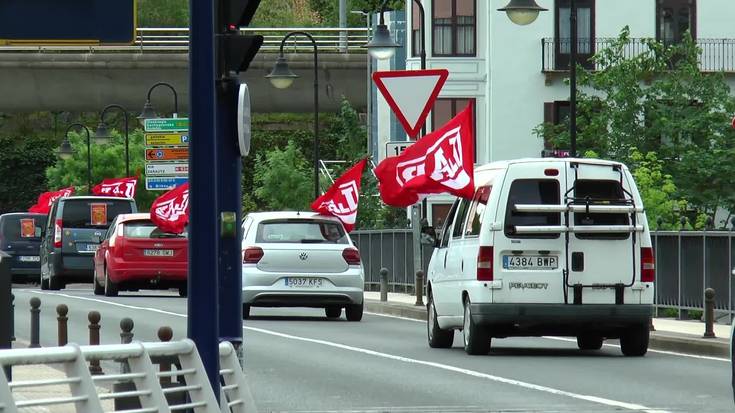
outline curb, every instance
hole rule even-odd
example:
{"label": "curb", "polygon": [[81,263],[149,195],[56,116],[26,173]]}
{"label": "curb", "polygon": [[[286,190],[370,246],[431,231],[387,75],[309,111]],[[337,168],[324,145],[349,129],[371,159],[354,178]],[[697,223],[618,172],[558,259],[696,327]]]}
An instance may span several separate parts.
{"label": "curb", "polygon": [[[694,336],[665,332],[651,332],[650,336],[649,347],[655,350],[669,351],[695,355],[714,357],[729,358],[729,343],[727,339],[722,338],[710,339],[706,339]],[[427,317],[426,307],[420,307],[405,303],[385,302],[375,300],[365,299],[365,306],[366,311],[380,314],[398,316],[422,321],[426,321]]]}

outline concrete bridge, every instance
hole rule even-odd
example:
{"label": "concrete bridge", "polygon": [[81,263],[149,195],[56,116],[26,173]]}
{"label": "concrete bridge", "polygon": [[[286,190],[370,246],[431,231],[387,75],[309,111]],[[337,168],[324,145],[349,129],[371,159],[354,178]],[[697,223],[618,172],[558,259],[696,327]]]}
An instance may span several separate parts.
{"label": "concrete bridge", "polygon": [[[111,103],[121,104],[132,112],[139,111],[145,101],[147,89],[155,82],[165,81],[174,85],[179,94],[179,112],[188,112],[189,91],[188,76],[188,34],[186,29],[139,29],[136,44],[129,46],[0,46],[0,112],[57,111],[96,111]],[[320,110],[325,111],[335,110],[344,95],[356,108],[365,108],[367,96],[367,54],[359,46],[366,42],[368,29],[296,29],[248,29],[265,35],[264,46],[241,79],[249,84],[254,112],[313,112],[313,57],[310,43],[297,38],[287,43],[285,50],[291,69],[300,76],[289,89],[276,90],[264,76],[272,69],[282,37],[292,30],[306,30],[315,35],[318,42],[319,60]],[[156,90],[151,100],[159,113],[173,112],[173,101],[167,90]]]}

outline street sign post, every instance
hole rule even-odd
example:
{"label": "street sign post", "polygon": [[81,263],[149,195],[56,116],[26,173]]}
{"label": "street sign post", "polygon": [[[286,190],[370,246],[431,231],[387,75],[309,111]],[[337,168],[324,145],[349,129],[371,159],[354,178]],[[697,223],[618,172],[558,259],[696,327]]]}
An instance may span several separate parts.
{"label": "street sign post", "polygon": [[183,176],[188,175],[189,167],[188,162],[170,162],[166,163],[150,163],[146,164],[145,175],[150,177],[159,176]]}
{"label": "street sign post", "polygon": [[184,147],[180,148],[176,147],[170,148],[147,148],[145,151],[145,157],[146,161],[166,161],[187,160],[189,152],[188,148]]}
{"label": "street sign post", "polygon": [[188,177],[189,167],[188,168],[190,136],[188,129],[189,125],[189,118],[156,118],[144,120],[145,131],[144,138],[146,147],[144,155],[146,176],[146,189],[151,190],[169,190],[186,181]]}
{"label": "street sign post", "polygon": [[146,179],[146,190],[170,190],[188,181],[188,177],[166,176],[161,177],[151,177]]}
{"label": "street sign post", "polygon": [[150,119],[145,119],[144,124],[144,128],[145,132],[175,132],[179,131],[184,132],[189,132],[189,118],[152,118]]}
{"label": "street sign post", "polygon": [[145,133],[145,145],[148,146],[175,145],[189,145],[189,136],[188,132],[184,133]]}

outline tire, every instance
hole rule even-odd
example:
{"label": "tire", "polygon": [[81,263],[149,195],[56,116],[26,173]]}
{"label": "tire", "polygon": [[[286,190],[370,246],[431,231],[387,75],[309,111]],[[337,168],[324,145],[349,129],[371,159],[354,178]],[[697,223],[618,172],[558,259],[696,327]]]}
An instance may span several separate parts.
{"label": "tire", "polygon": [[454,335],[454,330],[444,330],[439,327],[437,320],[437,316],[433,301],[433,297],[429,295],[427,306],[427,335],[428,343],[431,348],[451,348],[453,343]]}
{"label": "tire", "polygon": [[243,319],[248,319],[250,316],[250,305],[243,304],[242,312],[243,314]]}
{"label": "tire", "polygon": [[595,335],[591,335],[585,334],[586,335],[581,335],[577,337],[577,342],[579,350],[597,350],[601,349],[603,342],[603,337]]}
{"label": "tire", "polygon": [[43,278],[43,275],[41,275],[40,286],[41,290],[49,290],[49,280]]}
{"label": "tire", "polygon": [[93,280],[93,289],[94,295],[95,295],[99,296],[104,294],[104,286],[101,286],[98,281],[96,274],[95,273]]}
{"label": "tire", "polygon": [[340,307],[326,307],[325,310],[326,317],[331,319],[335,319],[340,318],[340,317],[342,313],[342,308]]}
{"label": "tire", "polygon": [[178,293],[180,297],[187,297],[188,295],[188,287],[189,286],[185,285],[178,288]]}
{"label": "tire", "polygon": [[49,274],[48,285],[48,289],[51,290],[60,290],[64,288],[65,287],[63,283],[59,278],[54,276],[51,274]]}
{"label": "tire", "polygon": [[629,327],[629,328],[624,331],[620,338],[621,351],[625,356],[632,357],[639,357],[645,355],[647,351],[649,343],[649,335],[650,333],[648,324],[642,324]]}
{"label": "tire", "polygon": [[105,273],[104,271],[105,278],[104,291],[104,295],[107,297],[114,297],[118,296],[118,285],[111,280],[110,281],[109,275],[107,269],[107,267],[105,267]]}
{"label": "tire", "polygon": [[489,352],[491,345],[491,338],[486,328],[476,325],[473,321],[471,315],[470,301],[468,297],[464,304],[463,338],[465,352],[470,355],[485,355]]}
{"label": "tire", "polygon": [[361,304],[354,304],[346,306],[345,311],[347,320],[353,322],[358,322],[362,320],[364,306],[362,302]]}

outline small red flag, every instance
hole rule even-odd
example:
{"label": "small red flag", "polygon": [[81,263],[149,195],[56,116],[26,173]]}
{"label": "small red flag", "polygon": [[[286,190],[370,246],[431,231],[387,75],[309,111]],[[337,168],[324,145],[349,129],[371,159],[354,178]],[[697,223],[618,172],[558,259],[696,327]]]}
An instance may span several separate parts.
{"label": "small red flag", "polygon": [[36,204],[30,207],[28,211],[33,213],[37,213],[48,214],[53,203],[55,201],[60,198],[65,197],[71,196],[74,192],[74,187],[69,187],[55,191],[45,192],[40,195]]}
{"label": "small red flag", "polygon": [[126,178],[119,178],[105,179],[99,184],[92,188],[92,193],[95,195],[118,197],[125,198],[134,198],[137,182],[137,177],[128,177]]}
{"label": "small red flag", "polygon": [[165,193],[156,199],[151,206],[150,211],[151,220],[155,225],[163,231],[170,233],[181,234],[184,230],[189,221],[189,184],[185,183]]}
{"label": "small red flag", "polygon": [[311,206],[312,210],[327,215],[332,215],[336,217],[341,221],[348,232],[353,230],[356,222],[362,174],[368,159],[363,159],[338,178],[326,193],[325,193],[314,201]]}
{"label": "small red flag", "polygon": [[465,109],[439,129],[425,136],[409,147],[399,156],[386,158],[378,166],[375,171],[380,184],[380,192],[383,202],[391,206],[402,207],[412,205],[428,194],[448,193],[459,197],[472,198],[474,191],[474,134],[473,105],[471,101]]}

